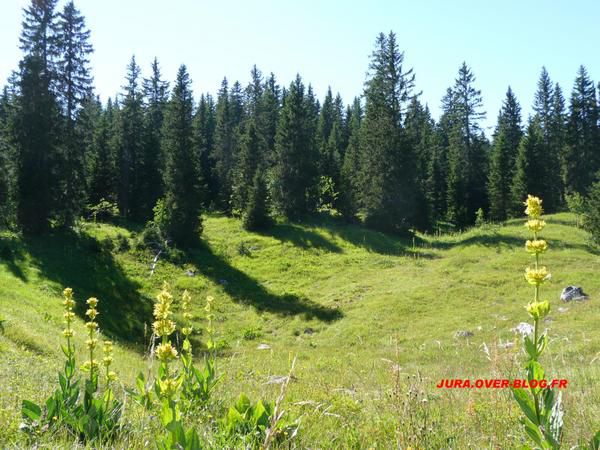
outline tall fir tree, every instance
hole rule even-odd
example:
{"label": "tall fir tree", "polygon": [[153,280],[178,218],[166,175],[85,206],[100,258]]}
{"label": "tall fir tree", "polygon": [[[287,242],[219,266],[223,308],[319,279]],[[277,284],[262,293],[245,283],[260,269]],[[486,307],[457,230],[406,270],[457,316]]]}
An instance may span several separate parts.
{"label": "tall fir tree", "polygon": [[133,56],[127,68],[126,83],[121,106],[118,116],[119,133],[118,146],[118,163],[119,173],[118,204],[121,215],[134,220],[143,220],[145,215],[136,200],[143,191],[142,185],[145,180],[143,180],[144,154],[144,126],[143,93],[140,83],[141,70]]}
{"label": "tall fir tree", "polygon": [[186,68],[183,64],[179,69],[174,87],[166,109],[163,127],[163,147],[165,155],[165,164],[164,179],[165,191],[164,204],[166,232],[178,246],[192,245],[198,238],[202,228],[201,213],[202,198],[200,174],[193,147],[193,98],[191,88],[191,81]]}
{"label": "tall fir tree", "polygon": [[524,199],[530,194],[538,196],[541,196],[544,191],[545,185],[545,180],[539,175],[544,173],[544,153],[546,149],[544,141],[544,137],[539,115],[529,118],[528,126],[519,146],[511,189],[512,199],[511,212],[514,217],[522,213]]}
{"label": "tall fir tree", "polygon": [[390,32],[387,36],[382,33],[378,36],[370,65],[370,75],[365,87],[365,116],[361,125],[360,150],[360,204],[367,226],[391,232],[404,232],[414,224],[415,192],[416,184],[414,166],[414,158],[410,142],[403,127],[403,114],[407,103],[412,96],[414,77],[412,70],[404,70],[404,53],[400,53],[394,32]]}
{"label": "tall fir tree", "polygon": [[315,187],[317,183],[317,157],[314,142],[315,121],[314,102],[305,92],[305,87],[299,74],[291,84],[285,96],[278,124],[275,145],[275,164],[273,168],[273,189],[272,196],[278,211],[288,218],[293,219],[301,217],[314,211],[316,204]]}
{"label": "tall fir tree", "polygon": [[143,80],[143,90],[145,103],[144,126],[144,145],[142,157],[144,163],[141,169],[140,193],[137,200],[140,204],[140,215],[142,220],[150,218],[154,207],[157,201],[162,195],[164,190],[162,172],[165,159],[161,149],[162,132],[165,110],[168,99],[169,82],[163,81],[158,61],[155,57],[151,66],[151,77]]}
{"label": "tall fir tree", "polygon": [[232,198],[232,206],[233,212],[237,215],[241,215],[247,206],[249,199],[249,195],[253,186],[255,174],[259,167],[263,164],[261,156],[261,147],[259,138],[256,127],[253,120],[249,120],[241,140],[240,150],[237,157],[236,166],[234,170],[234,180]]}
{"label": "tall fir tree", "polygon": [[533,106],[537,119],[542,131],[543,141],[541,153],[543,154],[542,175],[545,182],[545,186],[541,187],[542,191],[539,195],[542,195],[544,199],[544,207],[547,212],[554,212],[559,206],[563,189],[562,188],[561,166],[560,161],[560,150],[555,146],[553,131],[557,131],[553,128],[555,116],[554,111],[554,105],[555,95],[554,88],[549,75],[545,67],[543,67],[539,78]]}
{"label": "tall fir tree", "polygon": [[200,176],[203,183],[204,197],[203,199],[205,207],[212,207],[218,198],[218,182],[215,171],[215,159],[213,158],[214,146],[214,137],[216,122],[214,101],[210,95],[202,94],[194,118],[194,144],[196,156],[199,163]]}
{"label": "tall fir tree", "polygon": [[359,179],[360,159],[360,130],[363,117],[363,111],[360,99],[356,96],[349,110],[346,122],[348,123],[348,143],[344,153],[340,176],[340,195],[338,204],[338,208],[343,216],[348,220],[354,220],[359,209],[360,177]]}
{"label": "tall fir tree", "polygon": [[521,118],[521,108],[511,88],[509,87],[498,118],[498,122],[494,136],[493,148],[490,157],[490,168],[488,178],[488,192],[490,208],[489,217],[493,220],[502,221],[508,217],[512,208],[512,197],[511,188],[516,159],[522,135]]}
{"label": "tall fir tree", "polygon": [[222,81],[221,87],[218,93],[216,109],[216,118],[214,138],[214,148],[213,155],[216,179],[218,184],[218,196],[215,203],[216,207],[226,212],[230,212],[230,204],[233,168],[235,164],[235,145],[234,114],[231,105],[228,82],[226,78]]}
{"label": "tall fir tree", "polygon": [[111,129],[114,111],[111,99],[109,98],[106,109],[102,113],[95,128],[92,145],[92,155],[90,167],[90,185],[89,200],[92,205],[96,205],[103,200],[115,203],[117,195],[116,177],[117,173],[116,166],[116,156],[114,152],[114,148],[111,144]]}
{"label": "tall fir tree", "polygon": [[75,7],[74,2],[67,2],[58,17],[56,27],[55,44],[57,57],[55,65],[58,100],[61,107],[64,120],[61,136],[60,180],[62,185],[60,190],[61,194],[58,200],[59,210],[58,218],[64,226],[71,226],[83,208],[86,195],[86,173],[85,136],[82,128],[77,126],[78,116],[86,101],[93,101],[92,88],[92,80],[89,56],[93,51],[90,41],[90,31],[86,28],[84,16]]}
{"label": "tall fir tree", "polygon": [[577,192],[584,195],[593,182],[596,173],[600,167],[599,134],[598,124],[599,114],[595,87],[584,66],[580,66],[574,84],[570,101],[567,135],[568,148],[566,154],[566,183],[568,191]]}
{"label": "tall fir tree", "polygon": [[447,205],[447,219],[459,227],[463,227],[474,222],[476,211],[480,208],[486,208],[487,199],[486,190],[487,157],[486,150],[486,142],[483,136],[479,123],[486,115],[482,110],[483,104],[480,90],[474,87],[475,77],[470,68],[463,61],[453,87],[448,89],[447,93],[443,100],[443,106],[444,116],[442,120],[446,129],[448,146]]}

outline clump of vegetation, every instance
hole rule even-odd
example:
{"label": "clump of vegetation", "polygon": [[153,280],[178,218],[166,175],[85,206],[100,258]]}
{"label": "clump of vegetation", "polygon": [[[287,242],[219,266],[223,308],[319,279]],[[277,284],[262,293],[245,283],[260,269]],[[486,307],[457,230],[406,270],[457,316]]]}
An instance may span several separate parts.
{"label": "clump of vegetation", "polygon": [[576,218],[576,226],[579,227],[581,226],[581,217],[585,214],[586,210],[585,199],[581,194],[577,192],[573,192],[573,193],[565,195],[565,200],[568,208],[571,212],[575,214]]}
{"label": "clump of vegetation", "polygon": [[33,437],[45,432],[65,428],[82,442],[105,442],[114,438],[120,427],[120,419],[122,411],[122,403],[116,400],[111,385],[118,377],[110,368],[113,361],[113,345],[111,341],[104,341],[103,345],[104,387],[100,390],[100,364],[96,358],[95,351],[99,344],[98,333],[98,325],[96,321],[98,300],[94,297],[87,300],[88,308],[86,312],[88,337],[86,344],[90,357],[79,369],[89,375],[84,381],[83,398],[79,395],[81,379],[76,370],[75,348],[73,342],[74,332],[72,326],[75,315],[73,311],[75,304],[72,289],[66,288],[63,293],[64,319],[66,326],[62,333],[67,343],[62,348],[66,360],[63,372],[58,374],[59,388],[45,402],[43,407],[27,400],[22,402],[23,430]]}

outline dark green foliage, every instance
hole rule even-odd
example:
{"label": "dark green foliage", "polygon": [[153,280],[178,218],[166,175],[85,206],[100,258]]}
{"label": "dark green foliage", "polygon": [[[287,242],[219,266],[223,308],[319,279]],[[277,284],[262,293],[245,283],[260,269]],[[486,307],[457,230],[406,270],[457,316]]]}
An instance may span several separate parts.
{"label": "dark green foliage", "polygon": [[114,149],[111,145],[111,124],[113,112],[110,101],[106,111],[102,113],[95,130],[91,150],[91,168],[89,202],[92,204],[97,204],[103,199],[116,201],[116,165]]}
{"label": "dark green foliage", "polygon": [[211,96],[202,94],[198,107],[194,117],[194,147],[197,159],[199,163],[200,177],[204,185],[205,196],[204,197],[204,206],[209,207],[217,200],[218,192],[218,182],[215,171],[215,160],[212,156],[214,151],[215,115],[215,107],[214,102]]}
{"label": "dark green foliage", "polygon": [[289,90],[284,99],[277,129],[275,148],[275,165],[273,169],[273,199],[279,212],[289,218],[298,218],[314,211],[316,207],[317,156],[314,144],[314,106],[313,99],[306,95],[304,85],[298,74],[295,81],[291,83]]}
{"label": "dark green foliage", "polygon": [[585,229],[590,232],[593,240],[596,244],[600,245],[600,181],[596,181],[590,188],[586,203],[586,210],[583,221]]}
{"label": "dark green foliage", "polygon": [[29,6],[23,10],[24,18],[22,22],[22,29],[19,41],[21,50],[27,55],[37,55],[40,59],[40,64],[45,74],[51,79],[54,60],[56,53],[56,39],[55,35],[56,27],[56,9],[57,0],[32,0]]}
{"label": "dark green foliage", "polygon": [[521,120],[521,108],[509,86],[498,120],[498,125],[495,133],[493,146],[490,158],[490,167],[488,179],[488,192],[490,208],[490,218],[497,221],[506,220],[511,210],[512,202],[511,187],[519,145],[522,137]]}
{"label": "dark green foliage", "polygon": [[42,57],[35,55],[26,57],[21,63],[20,84],[20,94],[16,102],[15,116],[12,129],[15,139],[19,164],[18,171],[18,221],[25,232],[40,233],[48,228],[53,211],[54,200],[58,195],[57,163],[59,156],[59,145],[57,133],[58,111],[56,100],[50,89],[49,80],[45,72]]}
{"label": "dark green foliage", "polygon": [[125,92],[118,118],[118,134],[117,161],[119,173],[118,200],[119,208],[123,216],[144,220],[144,214],[136,200],[142,191],[143,176],[144,132],[143,93],[140,84],[140,77],[141,71],[133,56],[127,69]]}
{"label": "dark green foliage", "polygon": [[340,194],[338,204],[338,209],[346,219],[353,220],[359,208],[359,201],[358,197],[360,187],[358,173],[359,175],[360,153],[360,130],[363,114],[361,103],[359,98],[355,98],[353,103],[349,111],[349,115],[346,121],[348,124],[348,144],[345,150],[340,176]]}
{"label": "dark green foliage", "polygon": [[248,194],[248,199],[242,217],[242,225],[247,230],[259,230],[267,228],[272,222],[269,214],[268,201],[268,193],[264,175],[259,168],[255,173],[251,188]]}
{"label": "dark green foliage", "polygon": [[245,210],[249,200],[249,196],[250,192],[253,188],[253,180],[258,168],[262,164],[261,157],[261,147],[256,127],[252,120],[246,125],[246,130],[241,139],[241,143],[236,165],[234,172],[234,180],[232,196],[232,207],[234,214],[240,215]]}
{"label": "dark green foliage", "polygon": [[231,195],[232,175],[235,159],[234,124],[227,79],[224,79],[218,94],[216,109],[216,119],[214,137],[214,149],[213,154],[216,179],[218,184],[218,196],[216,199],[216,207],[228,212],[230,207],[229,203]]}
{"label": "dark green foliage", "polygon": [[457,226],[462,227],[474,223],[475,213],[479,208],[486,208],[487,198],[486,192],[487,155],[487,142],[480,129],[479,121],[485,117],[482,107],[481,91],[474,88],[475,77],[470,69],[464,62],[459,70],[458,76],[453,87],[448,89],[447,93],[443,100],[444,117],[442,117],[443,129],[447,139],[448,165],[447,192],[447,218]]}
{"label": "dark green foliage", "polygon": [[515,165],[515,170],[511,189],[512,197],[511,214],[516,216],[522,212],[524,199],[526,199],[528,194],[540,196],[544,189],[545,185],[545,180],[539,174],[543,173],[544,142],[543,133],[538,116],[530,120],[527,129],[518,149],[518,153]]}
{"label": "dark green foliage", "polygon": [[359,186],[359,202],[367,225],[380,230],[396,232],[404,232],[413,224],[416,193],[414,162],[411,144],[402,126],[402,115],[406,103],[411,97],[414,81],[412,70],[404,70],[404,54],[399,51],[394,32],[388,35],[380,34],[376,42],[376,46],[371,58],[370,76],[366,84],[366,113],[361,125],[360,139]]}
{"label": "dark green foliage", "polygon": [[142,218],[149,218],[153,207],[161,196],[164,189],[162,181],[162,168],[164,164],[164,156],[161,151],[162,129],[166,104],[168,99],[168,83],[162,80],[160,68],[156,57],[151,65],[152,76],[148,79],[144,79],[143,88],[145,102],[144,129],[144,136],[143,163],[141,170],[140,194],[137,200],[140,204],[140,213]]}
{"label": "dark green foliage", "polygon": [[570,102],[567,136],[568,147],[566,154],[566,186],[568,190],[584,194],[591,184],[597,171],[600,167],[600,156],[598,151],[599,137],[598,121],[599,117],[595,87],[585,68],[581,65],[574,84]]}
{"label": "dark green foliage", "polygon": [[192,144],[193,140],[193,101],[191,89],[191,82],[186,67],[182,65],[179,69],[176,82],[169,102],[166,109],[163,128],[163,150],[165,154],[165,161],[164,180],[165,188],[164,207],[166,215],[166,232],[177,245],[185,245],[195,242],[198,238],[201,231],[201,207],[202,201],[199,171]]}

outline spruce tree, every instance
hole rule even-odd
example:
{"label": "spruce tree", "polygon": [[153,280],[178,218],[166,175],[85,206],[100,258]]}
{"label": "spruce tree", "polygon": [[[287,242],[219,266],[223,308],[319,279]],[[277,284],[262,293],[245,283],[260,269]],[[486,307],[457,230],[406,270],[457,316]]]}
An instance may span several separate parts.
{"label": "spruce tree", "polygon": [[360,190],[359,199],[367,226],[391,232],[403,232],[413,225],[414,218],[415,196],[414,159],[409,140],[402,125],[404,112],[407,102],[412,96],[414,77],[412,70],[404,70],[404,54],[399,50],[394,33],[390,32],[387,36],[382,33],[377,38],[375,49],[371,57],[369,80],[365,84],[366,111],[361,126],[360,149]]}
{"label": "spruce tree", "polygon": [[61,136],[61,156],[59,165],[60,171],[59,177],[62,185],[60,191],[62,196],[58,199],[59,213],[59,221],[65,226],[71,226],[82,209],[86,195],[86,172],[85,137],[83,128],[77,126],[77,121],[81,110],[87,101],[93,101],[92,90],[92,81],[89,57],[93,50],[90,40],[90,32],[85,25],[85,19],[71,1],[66,3],[57,20],[55,40],[56,56],[55,66],[58,101],[61,107],[64,120]]}
{"label": "spruce tree", "polygon": [[281,92],[272,72],[266,81],[264,87],[259,103],[260,103],[259,112],[256,121],[256,125],[264,145],[263,153],[268,167],[273,167],[275,159],[275,139],[279,117]]}
{"label": "spruce tree", "polygon": [[340,176],[340,195],[338,204],[338,208],[343,216],[350,221],[354,219],[359,209],[359,204],[360,182],[358,175],[360,166],[360,129],[363,116],[362,106],[359,98],[356,96],[349,111],[349,116],[347,120],[348,126],[348,145],[344,152],[344,156]]}
{"label": "spruce tree", "polygon": [[162,181],[162,169],[164,165],[164,156],[161,150],[162,128],[168,95],[169,82],[163,81],[158,61],[155,57],[151,67],[151,77],[143,80],[143,90],[145,103],[144,126],[144,145],[142,157],[144,162],[141,171],[140,194],[136,200],[139,204],[140,218],[144,220],[150,218],[154,207],[158,199],[162,196],[164,189]]}
{"label": "spruce tree", "polygon": [[262,163],[260,142],[256,127],[252,119],[247,125],[244,135],[242,136],[240,149],[234,171],[234,181],[232,197],[232,207],[235,214],[240,215],[245,210],[249,200],[249,195],[252,189],[256,172],[258,168]]}
{"label": "spruce tree", "polygon": [[165,158],[164,183],[165,187],[164,208],[166,215],[164,224],[166,233],[172,238],[176,245],[183,246],[194,243],[198,238],[202,228],[201,216],[202,194],[198,167],[193,148],[193,100],[191,88],[191,81],[186,68],[183,64],[178,71],[177,77],[165,114],[163,128],[163,146]]}
{"label": "spruce tree", "polygon": [[543,141],[541,152],[543,156],[543,162],[539,176],[544,178],[545,186],[541,186],[542,192],[538,193],[544,198],[544,207],[547,212],[553,212],[558,208],[561,200],[562,190],[562,183],[560,157],[560,149],[556,147],[555,137],[553,133],[557,131],[554,126],[556,117],[554,112],[555,92],[547,70],[543,67],[538,83],[538,88],[534,98],[534,103],[533,108],[542,131]]}
{"label": "spruce tree", "polygon": [[314,191],[317,184],[317,159],[314,144],[314,128],[315,123],[314,112],[314,102],[305,93],[305,87],[299,74],[291,84],[285,96],[278,124],[275,145],[275,164],[273,168],[273,188],[272,197],[279,212],[288,218],[293,219],[301,217],[314,211],[316,204]]}
{"label": "spruce tree", "polygon": [[226,77],[222,82],[221,87],[218,93],[216,109],[216,118],[214,138],[214,150],[213,154],[216,178],[218,185],[218,196],[215,203],[218,208],[226,212],[230,212],[230,204],[233,168],[235,164],[235,145],[233,112],[231,107],[228,83]]}
{"label": "spruce tree", "polygon": [[519,146],[511,189],[512,200],[511,213],[514,217],[522,212],[523,206],[523,200],[530,194],[537,196],[541,196],[545,186],[545,180],[543,180],[544,166],[543,158],[545,149],[544,138],[539,116],[537,114],[532,118],[530,118],[525,134]]}
{"label": "spruce tree", "polygon": [[16,205],[15,192],[16,182],[14,144],[11,134],[11,124],[14,119],[14,95],[10,94],[6,86],[0,96],[0,227],[7,227],[15,224],[15,211]]}
{"label": "spruce tree", "polygon": [[598,149],[599,139],[598,121],[599,117],[595,87],[584,66],[580,66],[572,91],[570,103],[567,135],[568,149],[566,155],[566,182],[568,190],[585,195],[593,180],[596,173],[600,167],[600,157]]}
{"label": "spruce tree", "polygon": [[142,186],[145,181],[143,177],[144,157],[144,127],[143,94],[140,84],[141,69],[137,64],[133,56],[127,68],[125,91],[118,116],[119,120],[118,159],[119,176],[118,199],[118,204],[121,215],[136,220],[145,220],[145,215],[137,201],[143,190]]}
{"label": "spruce tree", "polygon": [[271,224],[271,220],[268,209],[268,193],[264,174],[262,169],[258,168],[255,173],[252,184],[249,190],[248,202],[245,207],[242,217],[242,223],[244,228],[251,231],[265,229]]}
{"label": "spruce tree", "polygon": [[215,172],[215,160],[213,156],[214,148],[214,137],[216,121],[214,101],[210,95],[202,94],[194,118],[194,146],[197,159],[199,163],[200,177],[203,183],[204,197],[203,199],[205,207],[212,207],[217,200],[218,196],[218,181]]}
{"label": "spruce tree", "polygon": [[116,165],[114,149],[111,145],[111,123],[113,119],[113,109],[111,100],[109,99],[106,110],[101,115],[94,132],[92,147],[92,154],[89,201],[91,205],[97,205],[100,201],[104,200],[112,202],[116,202]]}
{"label": "spruce tree", "polygon": [[444,116],[442,120],[447,133],[448,157],[447,206],[447,218],[459,227],[463,227],[474,222],[476,211],[480,208],[486,209],[487,198],[486,191],[487,156],[486,151],[487,143],[482,133],[478,122],[486,116],[482,109],[481,91],[474,88],[475,76],[463,61],[453,87],[448,89],[447,93],[443,100]]}
{"label": "spruce tree", "polygon": [[521,117],[521,109],[510,87],[509,87],[498,118],[498,124],[494,136],[494,141],[490,159],[490,168],[488,180],[488,192],[490,208],[489,217],[493,220],[501,221],[507,219],[512,207],[512,196],[511,191],[512,181],[519,144],[522,138]]}

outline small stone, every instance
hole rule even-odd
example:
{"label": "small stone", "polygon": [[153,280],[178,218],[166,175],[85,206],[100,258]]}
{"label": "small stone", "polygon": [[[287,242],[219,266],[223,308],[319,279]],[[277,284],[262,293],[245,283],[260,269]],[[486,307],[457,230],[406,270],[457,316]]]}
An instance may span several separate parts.
{"label": "small stone", "polygon": [[563,302],[578,301],[583,301],[588,299],[588,295],[584,293],[582,288],[577,286],[568,286],[563,289],[560,298]]}
{"label": "small stone", "polygon": [[190,269],[187,269],[185,273],[188,277],[192,277],[196,276],[196,274],[194,270]]}
{"label": "small stone", "polygon": [[569,309],[570,308],[560,307],[558,308],[558,312],[563,313],[567,312]]}
{"label": "small stone", "polygon": [[454,336],[456,338],[466,338],[471,337],[475,334],[474,333],[468,330],[460,330],[456,332]]}
{"label": "small stone", "polygon": [[258,350],[268,350],[272,348],[267,344],[263,343],[261,345],[260,343],[257,347]]}
{"label": "small stone", "polygon": [[313,328],[309,327],[308,327],[304,330],[304,334],[306,334],[311,335],[315,333],[315,330]]}

